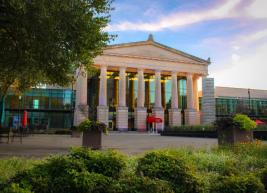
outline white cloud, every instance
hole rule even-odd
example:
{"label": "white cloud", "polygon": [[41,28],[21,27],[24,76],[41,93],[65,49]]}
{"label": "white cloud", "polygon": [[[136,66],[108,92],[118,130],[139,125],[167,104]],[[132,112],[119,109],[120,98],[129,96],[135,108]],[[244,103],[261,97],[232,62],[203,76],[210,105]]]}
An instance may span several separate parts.
{"label": "white cloud", "polygon": [[253,32],[250,34],[245,35],[238,37],[235,41],[234,39],[233,44],[239,44],[248,45],[252,43],[254,43],[263,39],[267,37],[267,29],[263,29],[263,30],[255,32]]}
{"label": "white cloud", "polygon": [[241,48],[238,46],[233,46],[233,49],[237,51]]}
{"label": "white cloud", "polygon": [[215,84],[218,86],[225,86],[245,88],[267,89],[267,83],[266,85],[267,80],[266,76],[267,68],[266,58],[267,48],[267,43],[253,49],[254,51],[249,53],[245,53],[233,54],[232,61],[230,67],[223,69],[218,70],[214,69],[210,71],[210,75],[215,78]]}
{"label": "white cloud", "polygon": [[266,75],[267,69],[266,57],[267,51],[267,28],[257,32],[251,32],[247,34],[229,37],[217,37],[209,38],[204,40],[199,44],[203,47],[201,49],[206,48],[211,55],[213,62],[209,68],[209,72],[210,76],[215,78],[215,82],[216,86],[222,86],[237,87],[246,88],[267,89],[267,79]]}
{"label": "white cloud", "polygon": [[232,63],[235,64],[239,62],[241,57],[240,56],[240,55],[234,53],[233,55],[232,53]]}
{"label": "white cloud", "polygon": [[259,18],[267,18],[267,1],[265,0],[254,0],[254,1],[250,6],[245,9],[246,14],[252,17]]}
{"label": "white cloud", "polygon": [[159,31],[167,28],[171,28],[184,26],[199,22],[210,20],[234,17],[236,13],[232,10],[240,3],[241,0],[229,0],[225,2],[225,3],[218,6],[214,8],[215,7],[213,7],[208,10],[204,10],[196,12],[191,11],[191,12],[176,13],[170,14],[166,16],[162,16],[158,21],[154,22],[131,22],[127,21],[116,24],[110,25],[105,29],[108,31],[126,31],[130,30],[145,31]]}

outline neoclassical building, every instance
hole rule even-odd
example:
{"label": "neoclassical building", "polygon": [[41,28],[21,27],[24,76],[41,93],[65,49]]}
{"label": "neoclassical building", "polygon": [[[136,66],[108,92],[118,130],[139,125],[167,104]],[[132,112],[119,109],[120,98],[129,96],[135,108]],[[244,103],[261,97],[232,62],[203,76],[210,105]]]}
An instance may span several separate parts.
{"label": "neoclassical building", "polygon": [[[117,129],[121,131],[132,129],[143,131],[148,128],[147,117],[150,116],[161,118],[162,122],[157,124],[157,129],[161,130],[168,126],[178,126],[182,124],[190,125],[205,124],[214,121],[215,117],[214,80],[207,77],[210,60],[205,60],[161,44],[153,40],[153,36],[149,34],[149,38],[145,41],[120,44],[107,46],[104,50],[102,54],[94,59],[94,65],[101,73],[90,77],[82,68],[78,70],[76,86],[76,93],[74,117],[74,125],[78,124],[87,117],[95,119],[108,125],[113,129]],[[199,101],[198,90],[198,80],[202,78],[202,101]]]}

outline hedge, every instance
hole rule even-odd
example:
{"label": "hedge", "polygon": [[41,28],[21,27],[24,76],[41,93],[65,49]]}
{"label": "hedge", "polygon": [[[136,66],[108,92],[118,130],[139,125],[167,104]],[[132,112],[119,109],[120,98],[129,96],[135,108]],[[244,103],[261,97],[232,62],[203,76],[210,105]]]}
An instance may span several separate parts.
{"label": "hedge", "polygon": [[[97,193],[204,193],[264,193],[267,188],[267,145],[258,142],[255,144],[244,144],[239,146],[219,148],[208,150],[176,149],[156,150],[137,157],[128,157],[116,151],[111,150],[105,151],[94,151],[84,148],[73,148],[68,155],[53,156],[43,160],[33,161],[31,166],[28,165],[21,170],[21,165],[25,160],[17,158],[15,162],[9,161],[15,159],[0,160],[0,174],[6,173],[4,178],[0,182],[0,192],[7,193]],[[8,162],[13,167],[5,167]]]}

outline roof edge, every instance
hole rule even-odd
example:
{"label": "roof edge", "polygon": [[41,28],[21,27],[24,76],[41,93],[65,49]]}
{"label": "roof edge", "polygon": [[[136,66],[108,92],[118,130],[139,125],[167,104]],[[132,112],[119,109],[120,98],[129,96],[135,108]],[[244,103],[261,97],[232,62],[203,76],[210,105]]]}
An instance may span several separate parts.
{"label": "roof edge", "polygon": [[126,47],[136,45],[154,45],[168,50],[174,53],[179,54],[188,58],[195,60],[199,62],[206,63],[208,66],[211,62],[209,57],[207,60],[206,60],[196,56],[192,55],[180,50],[170,47],[155,41],[153,39],[149,39],[146,41],[140,41],[124,43],[108,45],[107,44],[106,48],[111,48]]}

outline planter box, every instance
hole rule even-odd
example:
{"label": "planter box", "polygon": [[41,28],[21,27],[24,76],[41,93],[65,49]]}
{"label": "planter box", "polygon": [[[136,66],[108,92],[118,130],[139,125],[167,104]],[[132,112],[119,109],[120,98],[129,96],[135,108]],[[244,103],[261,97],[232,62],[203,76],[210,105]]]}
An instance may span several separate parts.
{"label": "planter box", "polygon": [[240,128],[232,127],[234,128],[227,128],[221,129],[223,128],[218,128],[217,133],[218,131],[218,144],[221,145],[234,145],[240,143],[252,142],[253,140],[253,130],[246,131],[242,130],[238,129]]}
{"label": "planter box", "polygon": [[81,132],[79,131],[72,131],[71,136],[73,138],[80,138],[81,136]]}
{"label": "planter box", "polygon": [[82,145],[84,147],[90,148],[95,150],[97,149],[101,149],[102,145],[102,132],[98,131],[92,131],[88,132],[83,132],[83,136]]}

